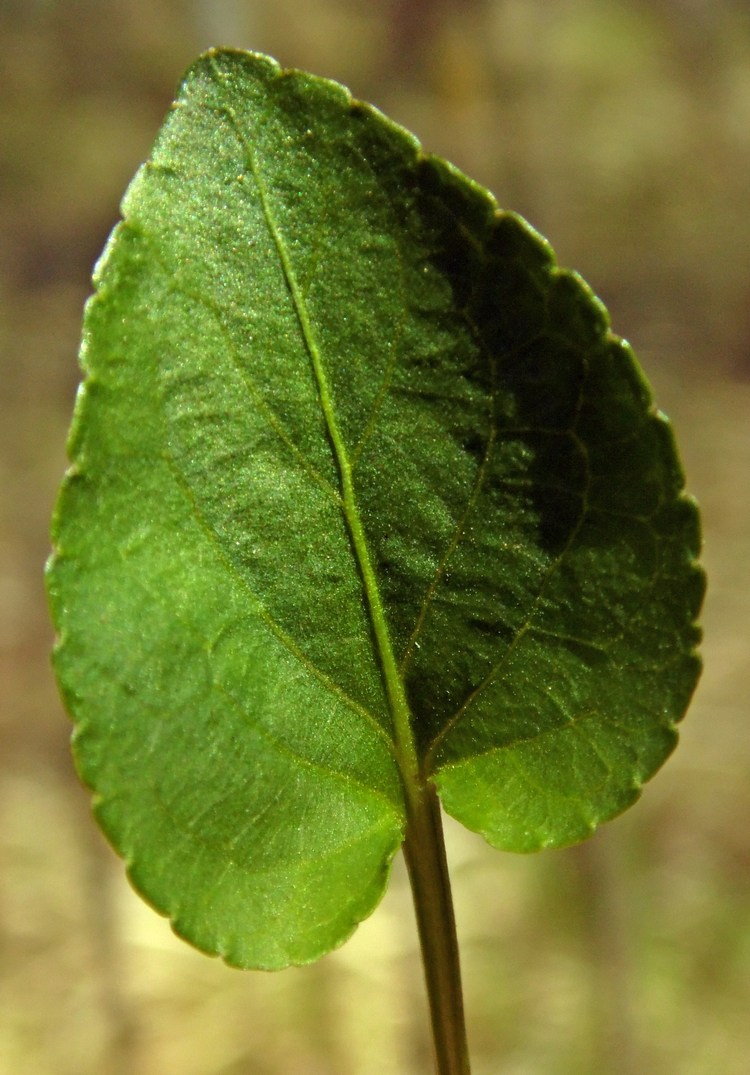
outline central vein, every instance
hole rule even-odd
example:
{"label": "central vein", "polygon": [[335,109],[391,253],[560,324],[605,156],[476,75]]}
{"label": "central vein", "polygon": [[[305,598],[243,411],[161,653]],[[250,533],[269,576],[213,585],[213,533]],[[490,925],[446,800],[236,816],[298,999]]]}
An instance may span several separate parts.
{"label": "central vein", "polygon": [[302,291],[298,284],[290,258],[271,207],[267,189],[255,161],[251,146],[244,140],[252,173],[258,188],[263,213],[276,248],[313,370],[327,431],[340,476],[343,512],[362,582],[377,654],[393,722],[396,753],[407,795],[411,801],[418,792],[419,767],[408,703],[391,642],[380,593],[355,495],[351,463],[337,417],[325,369]]}

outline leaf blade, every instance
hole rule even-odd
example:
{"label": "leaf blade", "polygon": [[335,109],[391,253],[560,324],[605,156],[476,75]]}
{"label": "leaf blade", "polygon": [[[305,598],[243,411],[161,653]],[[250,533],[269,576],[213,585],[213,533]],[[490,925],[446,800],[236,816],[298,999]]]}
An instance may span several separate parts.
{"label": "leaf blade", "polygon": [[343,940],[379,899],[419,782],[434,779],[448,811],[498,845],[523,850],[581,839],[595,823],[624,808],[668,753],[697,676],[695,620],[703,589],[697,568],[697,513],[684,496],[677,452],[629,349],[609,333],[606,313],[575,275],[558,270],[548,243],[445,162],[424,156],[414,139],[335,85],[247,53],[211,53],[192,68],[149,161],[131,185],[87,313],[83,357],[87,378],[71,443],[74,466],[58,509],[50,592],[61,637],[56,669],[78,727],[76,749],[82,776],[97,792],[102,825],[128,861],[136,884],[193,943],[240,965],[274,966],[311,960]]}

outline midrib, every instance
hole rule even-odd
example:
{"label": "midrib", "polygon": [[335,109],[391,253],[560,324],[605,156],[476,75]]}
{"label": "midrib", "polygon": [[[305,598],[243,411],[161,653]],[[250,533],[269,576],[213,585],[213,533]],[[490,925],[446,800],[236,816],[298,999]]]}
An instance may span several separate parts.
{"label": "midrib", "polygon": [[327,430],[340,476],[343,511],[354,555],[361,578],[374,639],[377,657],[393,722],[395,750],[407,796],[411,800],[419,794],[419,766],[409,707],[390,638],[380,593],[355,494],[350,460],[337,418],[322,358],[304,299],[271,206],[267,188],[257,166],[251,147],[245,142],[251,168],[258,188],[263,214],[277,252],[312,366]]}

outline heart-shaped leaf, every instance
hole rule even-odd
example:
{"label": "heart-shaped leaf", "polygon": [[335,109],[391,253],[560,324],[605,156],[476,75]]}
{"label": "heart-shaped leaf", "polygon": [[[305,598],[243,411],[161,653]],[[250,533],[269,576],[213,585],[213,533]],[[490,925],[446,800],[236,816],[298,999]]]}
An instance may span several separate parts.
{"label": "heart-shaped leaf", "polygon": [[72,466],[57,511],[49,586],[59,635],[56,669],[76,725],[75,750],[83,779],[95,790],[97,815],[143,894],[193,943],[238,965],[272,967],[314,959],[342,941],[381,897],[411,802],[433,782],[448,812],[499,847],[524,851],[574,842],[629,805],[669,752],[698,675],[695,619],[703,593],[696,509],[687,498],[669,424],[656,410],[629,347],[609,333],[605,310],[576,275],[558,270],[547,242],[444,161],[425,155],[411,136],[337,85],[244,53],[217,52],[192,66],[148,162],[133,181],[98,273],[84,328],[84,380],[71,441]]}

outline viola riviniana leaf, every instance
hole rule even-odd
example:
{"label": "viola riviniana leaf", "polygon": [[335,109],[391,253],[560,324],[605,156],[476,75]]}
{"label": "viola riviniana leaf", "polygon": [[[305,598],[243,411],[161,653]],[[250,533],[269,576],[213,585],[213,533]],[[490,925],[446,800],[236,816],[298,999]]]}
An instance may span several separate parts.
{"label": "viola riviniana leaf", "polygon": [[153,151],[126,194],[122,218],[96,271],[96,293],[87,308],[82,356],[86,376],[71,437],[72,466],[58,506],[49,586],[59,635],[56,671],[76,724],[75,749],[82,777],[94,789],[97,814],[140,890],[193,943],[238,965],[270,967],[309,961],[340,943],[379,900],[414,797],[433,780],[448,812],[499,847],[523,851],[575,842],[629,805],[669,752],[698,675],[696,616],[703,592],[696,508],[687,498],[672,436],[627,345],[610,334],[605,310],[576,275],[558,270],[547,242],[444,161],[424,155],[412,137],[337,85],[244,53],[215,51],[192,66]]}

